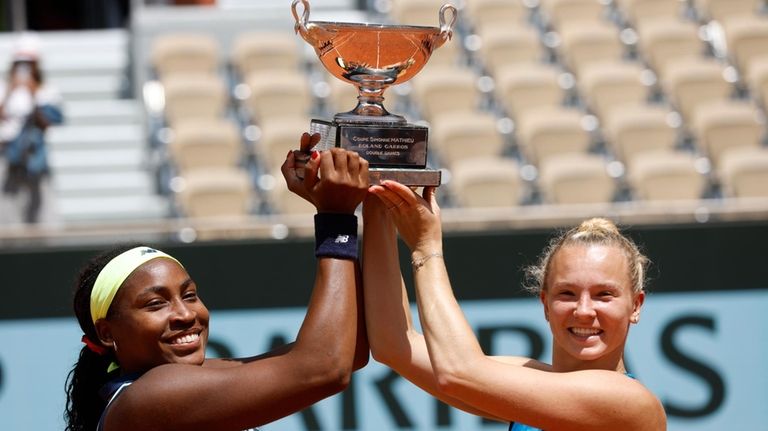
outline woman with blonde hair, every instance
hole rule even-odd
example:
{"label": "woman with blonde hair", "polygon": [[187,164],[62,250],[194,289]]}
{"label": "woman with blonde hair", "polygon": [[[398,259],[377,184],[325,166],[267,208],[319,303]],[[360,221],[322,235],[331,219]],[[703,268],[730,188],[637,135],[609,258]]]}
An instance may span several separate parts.
{"label": "woman with blonde hair", "polygon": [[[645,297],[644,278],[648,261],[631,240],[622,235],[613,223],[604,219],[591,219],[552,240],[539,261],[529,272],[551,330],[553,342],[551,365],[528,358],[488,356],[484,354],[452,291],[443,258],[440,212],[432,186],[425,188],[422,197],[399,182],[385,181],[370,188],[364,204],[363,272],[368,336],[373,357],[442,401],[471,413],[510,424],[510,430],[642,430],[655,431],[666,429],[666,417],[661,403],[648,389],[626,372],[623,354],[630,326],[638,322]],[[418,310],[423,334],[417,333],[412,323],[407,295],[398,265],[396,231],[410,249]]]}

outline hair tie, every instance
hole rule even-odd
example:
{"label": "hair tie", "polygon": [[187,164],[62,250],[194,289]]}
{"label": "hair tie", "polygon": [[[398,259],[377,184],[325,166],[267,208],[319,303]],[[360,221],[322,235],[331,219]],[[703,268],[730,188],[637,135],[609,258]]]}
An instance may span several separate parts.
{"label": "hair tie", "polygon": [[97,354],[101,356],[105,355],[107,353],[107,349],[100,345],[95,343],[88,338],[87,335],[82,335],[81,341],[86,345],[88,349]]}

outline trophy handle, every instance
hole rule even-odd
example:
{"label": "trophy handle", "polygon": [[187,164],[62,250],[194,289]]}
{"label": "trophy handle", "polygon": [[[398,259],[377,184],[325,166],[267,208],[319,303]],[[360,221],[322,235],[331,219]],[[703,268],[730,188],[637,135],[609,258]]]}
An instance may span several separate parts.
{"label": "trophy handle", "polygon": [[[453,32],[453,27],[457,19],[457,10],[455,6],[451,4],[447,3],[440,8],[439,13],[439,17],[440,31],[439,40],[441,41],[437,47],[441,46],[442,44],[451,39]],[[450,11],[450,19],[446,19],[446,13]]]}
{"label": "trophy handle", "polygon": [[[292,14],[295,20],[295,24],[294,28],[295,32],[300,34],[305,40],[309,41],[308,38],[309,32],[307,28],[307,24],[309,20],[310,10],[310,5],[309,0],[293,0],[291,7]],[[297,6],[300,2],[303,7],[303,12],[300,18],[297,10]]]}
{"label": "trophy handle", "polygon": [[[293,0],[291,7],[292,13],[295,20],[294,30],[308,43],[318,50],[335,36],[336,31],[324,27],[315,23],[309,22],[310,8],[310,4],[309,0]],[[303,11],[300,17],[297,11],[297,7],[300,2],[303,7]]]}

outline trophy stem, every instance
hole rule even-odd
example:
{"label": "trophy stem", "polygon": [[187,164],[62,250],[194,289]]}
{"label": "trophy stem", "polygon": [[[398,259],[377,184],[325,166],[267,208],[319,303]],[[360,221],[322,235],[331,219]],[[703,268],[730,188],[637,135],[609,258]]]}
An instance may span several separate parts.
{"label": "trophy stem", "polygon": [[382,79],[382,77],[370,77],[373,79],[363,79],[359,76],[353,76],[351,79],[358,82],[358,104],[352,111],[336,114],[334,119],[339,122],[351,123],[358,122],[368,122],[373,121],[397,124],[406,124],[405,118],[399,115],[392,114],[386,110],[383,104],[384,98],[383,93],[393,80],[387,79]]}

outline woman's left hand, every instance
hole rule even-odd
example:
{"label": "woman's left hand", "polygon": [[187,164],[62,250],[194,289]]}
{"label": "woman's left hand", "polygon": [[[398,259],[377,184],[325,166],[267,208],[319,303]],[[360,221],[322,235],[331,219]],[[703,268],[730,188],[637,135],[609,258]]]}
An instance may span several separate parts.
{"label": "woman's left hand", "polygon": [[385,180],[379,185],[369,187],[369,192],[378,197],[387,206],[387,211],[394,221],[402,238],[413,253],[419,252],[423,254],[438,252],[442,249],[442,235],[440,217],[440,209],[435,198],[435,187],[425,187],[421,197],[410,188],[395,181]]}
{"label": "woman's left hand", "polygon": [[311,156],[311,150],[320,140],[321,136],[318,134],[311,135],[305,132],[300,139],[300,149],[290,151],[287,155],[286,160],[280,168],[286,181],[288,189],[300,196],[309,202],[314,204],[309,194],[304,185],[304,181],[306,172],[306,168]]}
{"label": "woman's left hand", "polygon": [[304,133],[300,141],[300,149],[289,152],[281,168],[284,177],[289,190],[313,204],[319,212],[342,213],[353,213],[366,195],[369,184],[368,163],[355,152],[338,148],[333,148],[319,152],[310,150],[320,141],[320,135]]}

